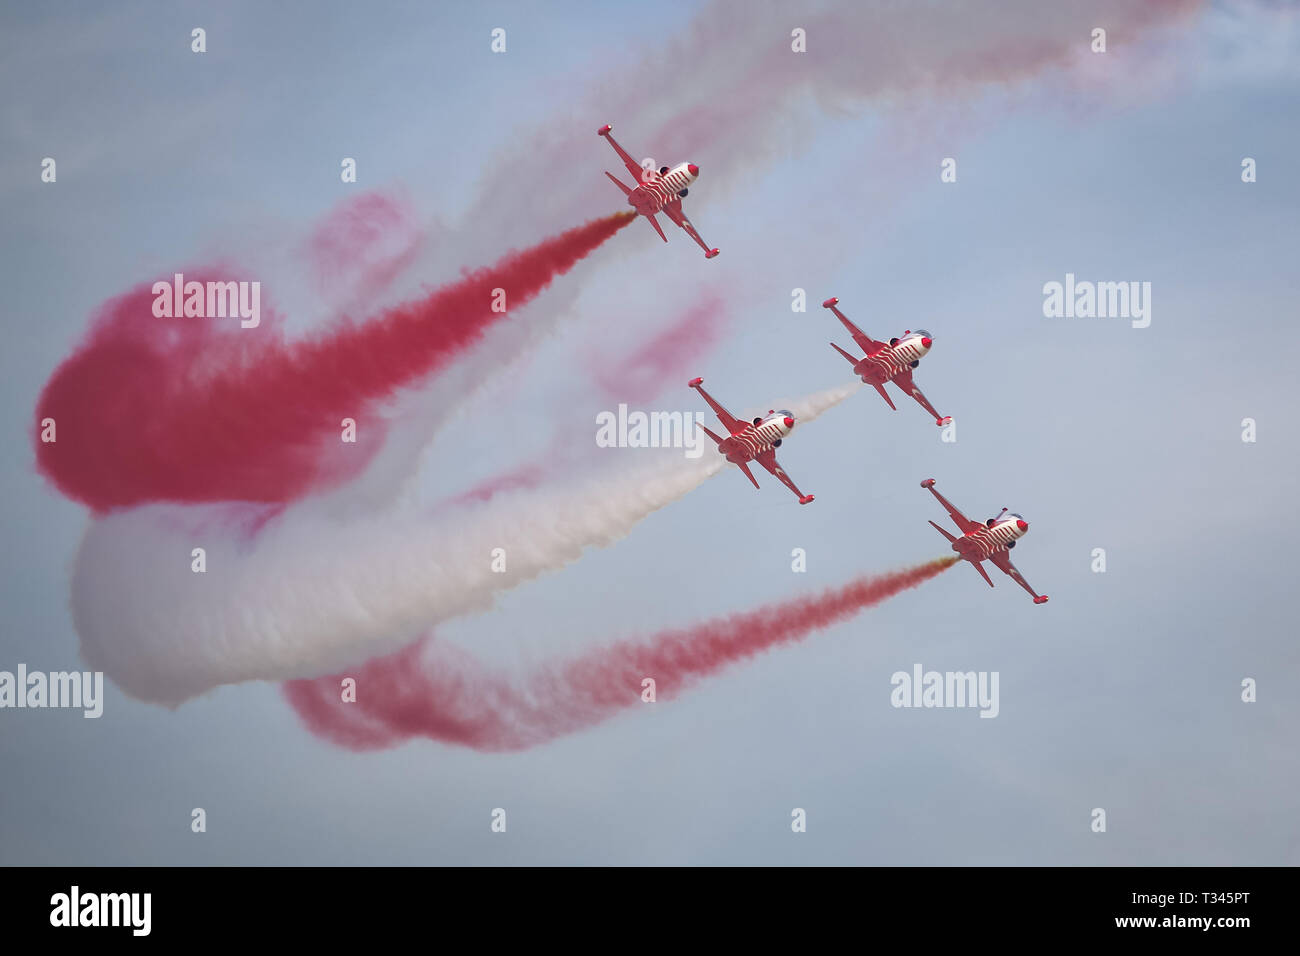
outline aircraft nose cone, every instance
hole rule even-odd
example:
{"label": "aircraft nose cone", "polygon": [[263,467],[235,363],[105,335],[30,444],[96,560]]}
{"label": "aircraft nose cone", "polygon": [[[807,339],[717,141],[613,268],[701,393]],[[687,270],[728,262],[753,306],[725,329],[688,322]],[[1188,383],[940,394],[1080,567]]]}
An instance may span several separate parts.
{"label": "aircraft nose cone", "polygon": [[794,426],[795,422],[794,418],[788,416],[783,419],[786,428],[791,428]]}
{"label": "aircraft nose cone", "polygon": [[687,168],[690,175],[695,176],[699,176],[699,167],[694,164],[688,164]]}
{"label": "aircraft nose cone", "polygon": [[927,349],[931,348],[932,343],[932,339],[928,337],[923,337],[921,341],[922,346]]}
{"label": "aircraft nose cone", "polygon": [[1017,520],[1017,525],[1018,529],[1022,532],[1026,532],[1029,526],[1027,522],[1022,519]]}

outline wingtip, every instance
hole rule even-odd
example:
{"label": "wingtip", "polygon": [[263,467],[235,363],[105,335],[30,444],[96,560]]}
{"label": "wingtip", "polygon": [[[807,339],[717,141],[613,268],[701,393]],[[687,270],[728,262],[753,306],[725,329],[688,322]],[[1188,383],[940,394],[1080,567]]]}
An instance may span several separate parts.
{"label": "wingtip", "polygon": [[936,422],[937,426],[942,427],[946,426],[951,424],[952,420],[951,416],[947,416],[937,419]]}
{"label": "wingtip", "polygon": [[711,259],[719,255],[721,249],[715,248],[706,252],[705,257],[707,259]]}
{"label": "wingtip", "polygon": [[920,483],[922,488],[932,488],[935,483],[935,479],[931,478],[927,478]]}
{"label": "wingtip", "polygon": [[598,129],[598,135],[604,136],[608,134],[612,129],[612,124],[607,124]]}
{"label": "wingtip", "polygon": [[814,501],[816,496],[810,494],[801,497],[798,502],[802,505],[805,505]]}
{"label": "wingtip", "polygon": [[823,308],[830,308],[838,304],[838,297],[832,297],[825,300],[822,304]]}
{"label": "wingtip", "polygon": [[703,381],[702,377],[697,377],[688,382],[688,387],[695,388],[699,387]]}
{"label": "wingtip", "polygon": [[1040,595],[1034,599],[1034,604],[1044,604],[1048,602],[1048,595]]}

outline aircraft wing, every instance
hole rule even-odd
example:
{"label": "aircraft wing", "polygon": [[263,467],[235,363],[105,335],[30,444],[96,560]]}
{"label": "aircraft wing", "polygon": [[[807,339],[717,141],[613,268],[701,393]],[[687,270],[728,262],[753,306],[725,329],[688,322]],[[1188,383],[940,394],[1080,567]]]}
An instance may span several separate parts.
{"label": "aircraft wing", "polygon": [[823,302],[823,306],[830,309],[850,333],[857,345],[869,355],[879,351],[885,347],[885,343],[873,339],[865,333],[843,315],[837,307],[838,299],[832,298]]}
{"label": "aircraft wing", "polygon": [[702,378],[696,378],[690,382],[689,386],[696,389],[715,412],[719,419],[730,435],[734,435],[746,427],[702,388]]}
{"label": "aircraft wing", "polygon": [[645,182],[652,178],[658,178],[658,170],[648,170],[635,161],[614,139],[610,133],[612,125],[606,125],[597,132],[606,139],[622,160],[630,173],[634,176],[637,183]]}
{"label": "aircraft wing", "polygon": [[676,199],[664,206],[662,211],[676,224],[684,230],[706,253],[706,258],[712,258],[718,254],[718,250],[709,247],[695,229],[684,213],[680,199]]}
{"label": "aircraft wing", "polygon": [[1011,561],[1007,551],[996,551],[988,558],[1001,570],[1009,576],[1034,597],[1035,603],[1046,603],[1048,597],[1038,595],[1021,574]]}
{"label": "aircraft wing", "polygon": [[946,510],[961,532],[966,534],[973,530],[982,526],[980,522],[970,520],[934,488],[934,479],[927,479],[921,486],[928,488]]}
{"label": "aircraft wing", "polygon": [[931,404],[918,387],[914,384],[911,369],[903,369],[894,376],[894,382],[912,397],[926,410],[932,415],[938,424],[943,425],[949,423],[951,419],[940,415]]}
{"label": "aircraft wing", "polygon": [[811,495],[804,495],[797,487],[777,461],[774,449],[769,448],[757,456],[756,460],[760,464],[794,493],[798,497],[801,504],[810,503],[815,497]]}

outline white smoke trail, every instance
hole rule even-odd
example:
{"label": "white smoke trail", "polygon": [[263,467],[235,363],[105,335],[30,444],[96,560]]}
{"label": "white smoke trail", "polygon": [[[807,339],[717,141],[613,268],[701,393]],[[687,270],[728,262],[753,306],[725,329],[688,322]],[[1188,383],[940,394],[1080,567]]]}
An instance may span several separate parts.
{"label": "white smoke trail", "polygon": [[[248,534],[250,511],[233,505],[191,506],[152,505],[110,515],[91,524],[78,554],[72,582],[72,608],[85,660],[134,697],[172,705],[219,685],[253,679],[285,679],[318,675],[408,642],[444,620],[489,609],[497,594],[577,560],[586,548],[612,545],[648,515],[685,495],[726,465],[716,454],[692,460],[677,453],[636,452],[637,463],[621,473],[567,480],[564,486],[503,495],[489,508],[475,508],[434,522],[426,513],[400,510],[341,523],[306,505],[291,509],[253,535]],[[789,406],[804,424],[856,391],[856,383],[817,393]],[[194,571],[196,548],[203,548],[204,571]],[[494,552],[505,561],[505,571],[494,570]]]}
{"label": "white smoke trail", "polygon": [[792,411],[797,422],[805,424],[814,420],[861,389],[863,384],[859,381],[856,381],[821,391],[799,399],[791,400],[779,400],[769,407],[787,408]]}
{"label": "white smoke trail", "polygon": [[[673,462],[688,487],[638,478],[587,482],[561,497],[549,490],[503,497],[501,509],[469,511],[453,524],[433,526],[418,513],[380,513],[345,525],[326,518],[308,501],[290,510],[250,542],[229,532],[227,506],[193,509],[152,507],[98,521],[86,535],[74,578],[74,611],[87,658],[137,696],[173,703],[220,683],[253,678],[307,676],[408,639],[449,615],[488,606],[495,592],[572,560],[587,546],[606,543],[722,466],[712,457],[709,464]],[[1123,0],[1053,4],[1013,0],[1019,26],[1013,43],[999,25],[1007,12],[953,4],[819,6],[806,19],[810,53],[797,56],[789,50],[790,15],[774,5],[721,0],[708,6],[683,35],[649,55],[645,68],[597,83],[584,122],[515,139],[520,148],[488,170],[463,221],[475,227],[458,235],[457,257],[474,262],[495,251],[503,235],[518,238],[609,206],[599,199],[597,170],[611,161],[594,135],[595,124],[616,120],[630,150],[701,159],[710,183],[736,182],[736,174],[778,156],[796,139],[788,131],[810,101],[838,112],[934,90],[949,96],[1070,66],[1099,16],[1121,40],[1199,8],[1192,0],[1133,5]],[[529,350],[569,305],[568,292],[552,296],[488,339],[468,361],[433,385],[431,406],[446,411],[461,406],[467,385]],[[414,470],[438,423],[418,412],[390,432],[390,444],[369,469],[363,510],[379,507]],[[542,195],[518,169],[522,154],[531,168],[593,168],[594,179],[558,177]],[[488,577],[491,547],[507,547],[507,574]],[[207,572],[190,572],[190,550],[207,547]],[[423,263],[447,246],[429,241]],[[792,408],[804,423],[815,416]]]}
{"label": "white smoke trail", "polygon": [[[652,34],[640,63],[622,63],[589,85],[587,101],[569,106],[564,124],[549,118],[535,131],[511,136],[512,153],[492,159],[464,221],[475,223],[482,237],[514,234],[524,214],[529,228],[546,228],[558,218],[592,214],[592,182],[584,176],[564,177],[539,195],[532,178],[519,175],[519,154],[539,169],[599,169],[618,160],[593,134],[598,125],[611,121],[625,148],[638,159],[649,153],[665,162],[695,160],[704,171],[700,192],[737,188],[741,173],[789,156],[819,113],[849,117],[871,106],[914,106],[916,97],[962,98],[1050,73],[1090,67],[1099,59],[1088,48],[1093,27],[1107,28],[1112,58],[1148,33],[1187,19],[1208,5],[1201,0],[1001,0],[994,4],[928,0],[899,3],[892,0],[814,0],[793,7],[783,0],[713,0],[672,35]],[[806,53],[792,51],[792,30],[804,31]],[[1131,87],[1135,75],[1125,72],[1117,82]],[[865,157],[850,157],[859,175]]]}
{"label": "white smoke trail", "polygon": [[[512,149],[491,159],[456,232],[456,255],[475,261],[497,255],[502,235],[526,240],[564,223],[618,208],[622,199],[599,171],[608,167],[619,173],[616,156],[594,133],[599,124],[615,121],[622,145],[639,158],[648,151],[665,161],[694,159],[705,169],[699,194],[719,196],[740,187],[748,174],[799,149],[819,113],[849,117],[871,107],[913,106],[925,96],[950,101],[1058,72],[1091,75],[1097,86],[1132,91],[1144,66],[1158,73],[1160,56],[1131,57],[1126,67],[1099,69],[1088,45],[1092,28],[1103,24],[1120,50],[1203,9],[1203,0],[1054,0],[1004,0],[995,6],[927,0],[909,3],[815,0],[794,11],[778,0],[712,0],[672,38],[654,37],[638,64],[622,64],[594,82],[585,103],[569,104],[563,123],[552,117],[511,137]],[[464,407],[508,370],[513,370],[573,309],[580,283],[552,290],[505,326],[490,331],[480,346],[394,412],[386,445],[357,483],[335,492],[343,507],[371,508],[400,495],[447,416]],[[590,170],[590,174],[556,177],[539,193],[533,177],[521,174],[521,162],[534,169]],[[413,268],[444,266],[448,243],[429,241]],[[805,30],[807,53],[791,51],[791,29]],[[860,177],[870,157],[852,156],[853,176]],[[601,255],[619,256],[616,246]],[[706,233],[717,237],[721,223]]]}

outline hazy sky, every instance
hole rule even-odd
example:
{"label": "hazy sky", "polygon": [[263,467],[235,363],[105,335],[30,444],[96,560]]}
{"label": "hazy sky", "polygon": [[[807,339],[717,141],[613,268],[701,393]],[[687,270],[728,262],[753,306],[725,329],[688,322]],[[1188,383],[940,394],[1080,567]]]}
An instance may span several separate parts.
{"label": "hazy sky", "polygon": [[[620,169],[594,130],[607,121],[631,153],[702,166],[686,208],[718,259],[674,231],[667,246],[637,222],[541,298],[522,321],[544,341],[495,378],[438,439],[419,487],[429,501],[542,450],[553,436],[583,436],[575,468],[596,460],[594,416],[614,403],[591,384],[590,363],[632,352],[706,293],[725,296],[726,335],[649,407],[701,410],[685,379],[697,373],[734,412],[848,380],[848,366],[826,344],[851,342],[818,302],[837,294],[847,315],[879,339],[924,326],[936,339],[916,381],[958,428],[953,444],[909,401],[893,413],[868,389],[794,434],[779,453],[788,472],[817,502],[802,508],[770,477],[758,493],[733,468],[645,521],[621,542],[505,595],[494,610],[441,627],[443,637],[507,668],[724,613],[940,555],[948,546],[925,522],[943,514],[917,482],[929,476],[973,518],[1010,506],[1033,523],[1013,557],[1049,604],[1039,607],[997,571],[993,591],[964,565],[845,624],[730,670],[684,694],[520,754],[491,756],[422,740],[362,755],[311,737],[271,682],[227,686],[170,711],[109,690],[100,720],[72,711],[0,710],[0,862],[34,864],[554,863],[847,864],[1283,864],[1300,862],[1296,809],[1300,666],[1289,606],[1297,512],[1292,501],[1297,295],[1300,20],[1285,4],[1218,3],[1088,52],[1088,4],[1060,5],[1076,54],[1015,75],[840,97],[822,90],[775,102],[734,81],[735,52],[757,42],[788,50],[790,28],[809,22],[808,71],[895,70],[966,42],[1012,61],[1054,22],[993,2],[969,41],[934,3],[924,31],[874,31],[893,4],[857,4],[850,24],[823,45],[834,7],[714,6],[670,1],[645,9],[598,3],[95,5],[5,11],[0,22],[0,238],[6,301],[0,384],[3,435],[0,670],[79,668],[68,573],[90,518],[37,475],[29,436],[37,394],[103,299],[190,263],[227,255],[279,276],[319,218],[360,189],[396,190],[426,217],[432,241],[395,296],[622,204],[601,171]],[[892,708],[890,675],[923,668],[1000,673],[1000,714]],[[1042,286],[1070,274],[1089,280],[1151,282],[1151,321],[1044,318]],[[723,113],[763,118],[763,143],[735,145],[695,118],[686,143],[648,141],[680,114],[680,89],[724,100]],[[310,284],[289,274],[275,291],[294,329],[318,323]],[[716,36],[717,52],[667,73],[672,50]],[[357,156],[360,183],[339,183],[340,157]],[[42,157],[58,159],[58,183],[39,182]],[[192,27],[207,29],[208,54],[190,53]],[[489,52],[491,28],[507,29],[507,53]],[[191,808],[207,810],[208,833],[190,833]],[[958,182],[940,183],[942,158],[957,158]],[[508,832],[489,831],[492,808],[507,808]],[[791,833],[793,807],[807,810],[808,832]],[[1258,182],[1241,182],[1242,158],[1257,160]],[[1258,702],[1241,702],[1242,679],[1258,681]],[[795,547],[808,551],[807,573],[790,571]],[[1092,809],[1106,809],[1107,832],[1091,832]],[[1257,442],[1241,441],[1243,418],[1257,421]],[[791,312],[796,287],[813,307]]]}

